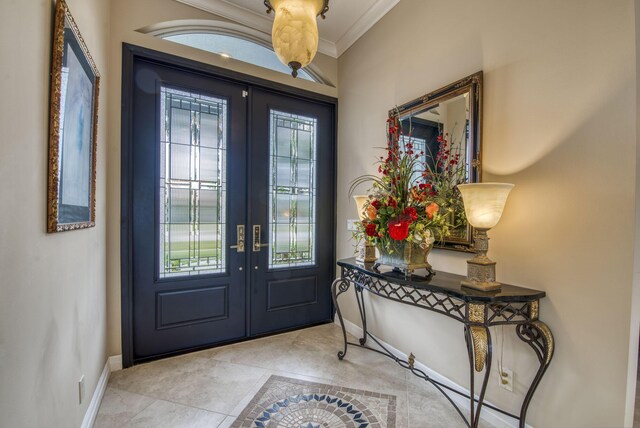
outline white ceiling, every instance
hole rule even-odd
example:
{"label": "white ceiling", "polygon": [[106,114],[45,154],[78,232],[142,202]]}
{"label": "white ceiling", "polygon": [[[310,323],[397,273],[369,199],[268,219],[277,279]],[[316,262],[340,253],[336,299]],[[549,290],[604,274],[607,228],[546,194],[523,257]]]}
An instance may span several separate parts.
{"label": "white ceiling", "polygon": [[[319,52],[336,58],[344,52],[380,19],[401,0],[329,0],[329,10],[326,15],[326,19],[318,18],[319,36]],[[273,13],[267,14],[262,0],[175,0],[183,3],[207,11],[270,35],[273,18]]]}

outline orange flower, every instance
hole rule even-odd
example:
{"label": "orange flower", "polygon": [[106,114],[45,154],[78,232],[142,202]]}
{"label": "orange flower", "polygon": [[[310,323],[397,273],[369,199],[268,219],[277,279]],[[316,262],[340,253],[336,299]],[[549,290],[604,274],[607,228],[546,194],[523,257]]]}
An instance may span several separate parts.
{"label": "orange flower", "polygon": [[418,202],[422,201],[424,198],[424,194],[421,192],[417,191],[415,187],[414,186],[411,190],[411,193],[412,199]]}
{"label": "orange flower", "polygon": [[371,220],[375,220],[377,215],[377,209],[372,205],[368,205],[366,209],[366,213],[367,217]]}
{"label": "orange flower", "polygon": [[433,219],[434,214],[438,212],[439,208],[438,204],[434,202],[427,206],[425,211],[427,216],[429,220]]}

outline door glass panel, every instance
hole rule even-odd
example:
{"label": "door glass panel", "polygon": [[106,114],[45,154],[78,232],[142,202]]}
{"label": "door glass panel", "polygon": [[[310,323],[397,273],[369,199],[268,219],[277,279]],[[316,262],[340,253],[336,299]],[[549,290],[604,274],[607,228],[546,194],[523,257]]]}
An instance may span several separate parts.
{"label": "door glass panel", "polygon": [[224,273],[225,267],[226,193],[227,100],[161,87],[160,180],[159,187],[160,215],[159,278],[216,273]]}
{"label": "door glass panel", "polygon": [[[422,173],[421,171],[425,169],[427,164],[427,159],[435,158],[436,153],[428,153],[427,142],[425,139],[416,137],[401,135],[399,143],[400,149],[404,151],[412,150],[415,155],[423,154],[418,158],[422,165],[422,169],[417,167],[411,178],[412,185],[416,185],[422,179]],[[407,147],[408,143],[412,146]]]}
{"label": "door glass panel", "polygon": [[317,119],[270,110],[270,143],[269,226],[270,236],[269,257],[269,268],[273,269],[315,265],[316,179],[316,143]]}

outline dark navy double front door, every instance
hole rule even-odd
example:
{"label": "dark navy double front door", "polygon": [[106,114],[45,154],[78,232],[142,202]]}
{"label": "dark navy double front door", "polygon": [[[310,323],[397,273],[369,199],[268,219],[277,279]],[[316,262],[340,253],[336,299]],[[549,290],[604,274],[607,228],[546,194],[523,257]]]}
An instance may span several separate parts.
{"label": "dark navy double front door", "polygon": [[132,255],[131,332],[134,362],[179,352],[330,320],[332,311],[329,289],[333,274],[335,105],[311,100],[215,77],[183,68],[137,58],[133,62],[132,117],[131,121]]}

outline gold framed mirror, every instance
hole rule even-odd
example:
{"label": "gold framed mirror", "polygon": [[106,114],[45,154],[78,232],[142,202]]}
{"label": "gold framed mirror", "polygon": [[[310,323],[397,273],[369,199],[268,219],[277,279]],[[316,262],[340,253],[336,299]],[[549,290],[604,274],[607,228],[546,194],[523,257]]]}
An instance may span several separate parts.
{"label": "gold framed mirror", "polygon": [[[389,118],[398,117],[403,136],[424,153],[423,161],[440,170],[446,169],[456,184],[481,182],[482,83],[482,70],[469,76],[394,108],[389,111]],[[451,235],[443,240],[437,247],[458,251],[473,252],[473,229],[466,220],[460,192],[456,190],[448,194],[438,194],[439,203],[451,218],[451,222],[454,226]]]}

